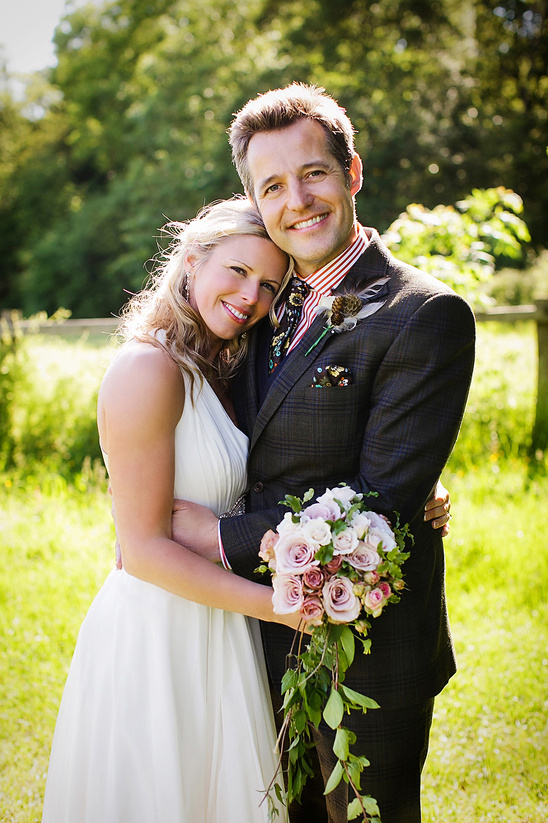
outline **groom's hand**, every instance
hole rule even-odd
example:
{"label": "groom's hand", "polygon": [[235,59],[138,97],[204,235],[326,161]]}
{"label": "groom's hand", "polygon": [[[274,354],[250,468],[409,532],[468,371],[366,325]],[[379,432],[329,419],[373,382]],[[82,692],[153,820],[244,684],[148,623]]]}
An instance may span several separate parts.
{"label": "groom's hand", "polygon": [[218,538],[218,518],[205,506],[184,500],[174,499],[172,522],[172,540],[186,547],[195,553],[212,562],[219,562],[220,558]]}

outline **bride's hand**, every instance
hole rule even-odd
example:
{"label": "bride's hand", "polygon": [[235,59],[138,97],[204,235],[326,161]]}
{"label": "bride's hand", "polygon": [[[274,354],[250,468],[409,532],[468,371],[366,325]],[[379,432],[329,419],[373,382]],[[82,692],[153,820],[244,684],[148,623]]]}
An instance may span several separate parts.
{"label": "bride's hand", "polygon": [[312,635],[313,626],[304,622],[301,615],[297,613],[291,613],[283,615],[275,614],[275,622],[297,631],[301,631],[307,635]]}
{"label": "bride's hand", "polygon": [[441,536],[446,537],[449,533],[450,529],[449,522],[451,519],[451,504],[449,492],[443,485],[439,479],[431,492],[431,495],[425,506],[424,521],[431,521],[431,524],[434,529],[442,528]]}

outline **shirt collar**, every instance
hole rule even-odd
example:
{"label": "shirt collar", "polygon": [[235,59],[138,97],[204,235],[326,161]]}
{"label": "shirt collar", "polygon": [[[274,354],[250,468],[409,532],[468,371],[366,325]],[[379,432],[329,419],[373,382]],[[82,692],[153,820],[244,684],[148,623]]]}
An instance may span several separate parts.
{"label": "shirt collar", "polygon": [[334,259],[310,275],[304,278],[313,290],[322,294],[329,295],[333,289],[337,287],[357,260],[363,253],[369,242],[368,237],[363,227],[357,223],[357,235],[350,245],[345,249]]}

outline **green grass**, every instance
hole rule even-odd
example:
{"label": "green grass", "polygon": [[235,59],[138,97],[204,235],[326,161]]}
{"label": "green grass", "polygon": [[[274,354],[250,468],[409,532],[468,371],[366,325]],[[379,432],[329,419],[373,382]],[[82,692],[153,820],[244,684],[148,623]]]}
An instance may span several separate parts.
{"label": "green grass", "polygon": [[[446,541],[448,602],[460,670],[437,701],[430,749],[424,776],[424,823],[484,823],[544,823],[548,818],[548,558],[545,528],[548,475],[532,476],[526,458],[532,422],[536,379],[536,347],[533,323],[480,325],[478,361],[469,407],[458,445],[443,478],[451,492],[454,516],[451,537]],[[13,425],[15,465],[0,475],[0,804],[0,819],[9,823],[39,822],[50,745],[58,705],[81,619],[113,563],[113,531],[105,479],[100,469],[88,460],[79,471],[78,454],[95,454],[97,434],[88,424],[100,375],[112,352],[79,344],[36,339],[28,342],[16,384],[18,403]],[[38,457],[22,450],[23,442],[37,444]],[[63,409],[71,424],[64,426]]]}
{"label": "green grass", "polygon": [[424,777],[424,823],[444,821],[526,823],[544,823],[548,817],[548,561],[545,531],[545,514],[548,485],[547,477],[531,483],[524,468],[506,466],[496,474],[490,465],[472,479],[449,474],[445,479],[451,490],[455,515],[451,536],[446,542],[448,600],[459,670],[436,702],[431,744]]}
{"label": "green grass", "polygon": [[61,693],[80,624],[94,595],[113,563],[113,540],[107,491],[73,489],[58,477],[33,483],[30,479],[23,488],[11,488],[9,478],[3,478],[0,513],[2,551],[0,559],[0,819],[7,822],[39,821],[51,738]]}

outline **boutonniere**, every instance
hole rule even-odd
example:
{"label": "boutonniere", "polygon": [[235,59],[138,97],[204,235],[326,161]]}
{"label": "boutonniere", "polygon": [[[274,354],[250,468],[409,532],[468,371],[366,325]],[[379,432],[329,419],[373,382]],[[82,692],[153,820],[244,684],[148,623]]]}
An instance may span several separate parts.
{"label": "boutonniere", "polygon": [[385,300],[378,300],[388,294],[388,289],[387,285],[389,278],[382,278],[371,285],[362,292],[323,297],[316,309],[317,314],[326,313],[326,325],[321,334],[305,353],[305,357],[316,347],[327,333],[339,333],[353,329],[359,321],[373,314],[384,305]]}

